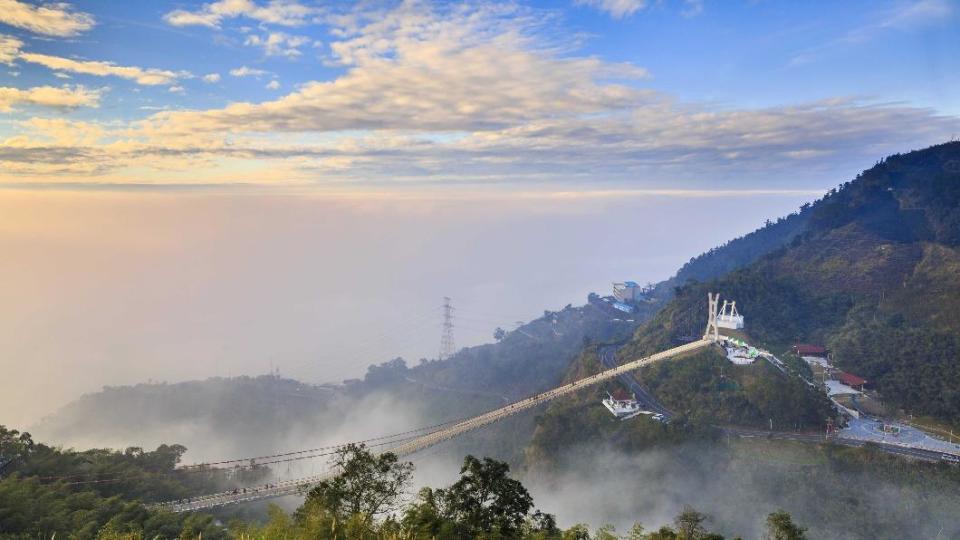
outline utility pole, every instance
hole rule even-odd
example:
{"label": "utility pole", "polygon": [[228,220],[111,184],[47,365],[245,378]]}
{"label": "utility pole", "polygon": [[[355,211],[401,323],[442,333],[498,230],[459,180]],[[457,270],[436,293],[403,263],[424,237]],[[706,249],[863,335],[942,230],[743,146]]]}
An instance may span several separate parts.
{"label": "utility pole", "polygon": [[452,356],[456,351],[453,332],[454,325],[453,322],[453,308],[451,304],[451,298],[444,296],[443,314],[444,318],[440,343],[439,360],[444,360]]}

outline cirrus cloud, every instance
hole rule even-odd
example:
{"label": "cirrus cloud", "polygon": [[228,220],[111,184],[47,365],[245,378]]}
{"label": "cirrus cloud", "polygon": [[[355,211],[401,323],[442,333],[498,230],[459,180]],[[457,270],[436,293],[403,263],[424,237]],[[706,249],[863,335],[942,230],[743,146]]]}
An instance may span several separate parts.
{"label": "cirrus cloud", "polygon": [[615,18],[622,18],[632,15],[646,7],[646,0],[577,0],[576,4],[591,6],[608,13]]}

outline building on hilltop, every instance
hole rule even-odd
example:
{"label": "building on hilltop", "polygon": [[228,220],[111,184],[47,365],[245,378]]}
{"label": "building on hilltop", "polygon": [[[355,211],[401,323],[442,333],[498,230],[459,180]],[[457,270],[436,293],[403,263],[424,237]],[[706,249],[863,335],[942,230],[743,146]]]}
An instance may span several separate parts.
{"label": "building on hilltop", "polygon": [[863,387],[868,381],[856,375],[840,371],[837,375],[837,379],[843,384],[859,391],[863,391]]}
{"label": "building on hilltop", "polygon": [[797,344],[793,346],[793,352],[802,357],[811,357],[826,358],[828,355],[828,349],[822,346],[809,344]]}
{"label": "building on hilltop", "polygon": [[650,292],[648,288],[643,287],[633,281],[625,281],[613,283],[613,296],[621,302],[628,303],[638,302],[644,300],[645,296]]}

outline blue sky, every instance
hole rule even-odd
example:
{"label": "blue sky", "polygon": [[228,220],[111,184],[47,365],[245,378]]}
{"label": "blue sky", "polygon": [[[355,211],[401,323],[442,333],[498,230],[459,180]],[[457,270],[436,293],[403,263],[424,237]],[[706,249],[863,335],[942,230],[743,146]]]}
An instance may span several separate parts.
{"label": "blue sky", "polygon": [[848,177],[884,155],[947,140],[960,131],[960,3],[948,0],[837,2],[584,0],[567,2],[331,2],[244,0],[153,2],[83,1],[52,3],[0,0],[0,182],[17,187],[44,185],[253,184],[342,192],[406,189],[535,190],[563,191],[820,189]]}

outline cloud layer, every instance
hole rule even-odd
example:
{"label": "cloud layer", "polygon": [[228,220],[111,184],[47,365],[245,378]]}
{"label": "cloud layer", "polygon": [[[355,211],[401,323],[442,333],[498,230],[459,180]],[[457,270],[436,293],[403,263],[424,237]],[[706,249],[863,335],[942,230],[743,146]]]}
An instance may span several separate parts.
{"label": "cloud layer", "polygon": [[[326,18],[333,39],[325,46],[324,66],[336,70],[329,79],[282,85],[270,71],[243,65],[228,71],[233,78],[272,76],[256,86],[279,97],[203,109],[161,110],[134,122],[104,123],[68,145],[53,133],[54,124],[24,124],[16,146],[4,148],[0,162],[24,181],[42,181],[54,170],[65,179],[128,182],[247,182],[379,187],[430,184],[483,186],[515,184],[569,188],[693,188],[762,187],[774,182],[836,180],[837,169],[852,172],[886,154],[942,141],[960,129],[960,119],[927,108],[849,98],[749,109],[683,102],[647,86],[650,75],[643,67],[577,54],[577,37],[560,38],[550,13],[507,3],[430,4],[409,0],[391,8],[363,7]],[[215,26],[234,16],[261,20],[263,33],[247,34],[247,43],[283,55],[307,43],[268,27],[304,24],[314,16],[291,2],[259,4],[243,0],[209,3],[191,14]],[[126,66],[19,51],[22,42],[0,40],[0,62],[22,61],[76,74],[123,77],[143,85],[169,85],[171,92],[184,93],[191,73]],[[99,95],[77,87],[44,90],[75,99],[73,106],[96,105]],[[8,89],[7,110],[17,103],[44,104],[19,90]],[[182,14],[166,18],[174,25],[198,24]],[[643,5],[623,3],[617,7],[623,15]],[[220,82],[220,74],[210,73],[203,82]]]}

